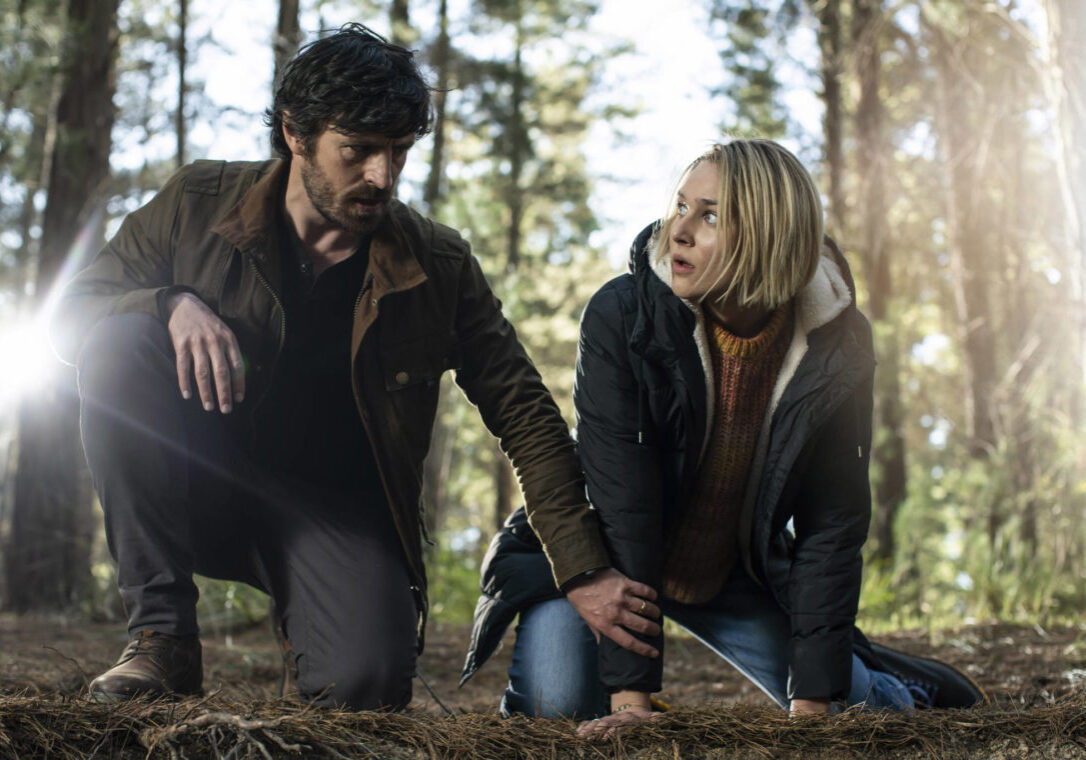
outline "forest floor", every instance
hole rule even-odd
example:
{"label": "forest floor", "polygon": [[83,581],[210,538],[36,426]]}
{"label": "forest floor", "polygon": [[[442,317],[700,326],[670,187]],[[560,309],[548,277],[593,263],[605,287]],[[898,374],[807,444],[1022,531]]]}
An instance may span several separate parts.
{"label": "forest floor", "polygon": [[662,698],[673,706],[673,712],[604,744],[592,744],[572,738],[572,722],[497,718],[497,709],[511,649],[511,640],[464,688],[456,688],[469,634],[467,625],[432,624],[419,666],[429,685],[452,714],[450,718],[417,680],[413,706],[404,714],[356,714],[306,709],[291,700],[279,699],[280,658],[269,628],[260,626],[231,634],[204,635],[205,698],[107,707],[86,702],[80,695],[89,679],[111,665],[126,641],[120,626],[0,615],[0,757],[231,757],[459,758],[572,757],[687,758],[877,757],[882,758],[1086,758],[1086,626],[1051,628],[988,624],[930,634],[915,632],[873,637],[882,644],[947,660],[974,678],[989,693],[993,703],[972,710],[850,713],[830,719],[788,720],[763,694],[692,638],[669,637]]}

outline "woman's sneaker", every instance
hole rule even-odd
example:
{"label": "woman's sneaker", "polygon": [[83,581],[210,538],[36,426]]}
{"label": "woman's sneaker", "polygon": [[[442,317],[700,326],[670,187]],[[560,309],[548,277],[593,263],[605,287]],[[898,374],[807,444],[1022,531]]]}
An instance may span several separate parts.
{"label": "woman's sneaker", "polygon": [[917,707],[940,708],[966,708],[990,701],[986,693],[968,676],[951,666],[938,660],[908,654],[872,643],[870,647],[879,660],[883,670],[899,679],[913,697]]}

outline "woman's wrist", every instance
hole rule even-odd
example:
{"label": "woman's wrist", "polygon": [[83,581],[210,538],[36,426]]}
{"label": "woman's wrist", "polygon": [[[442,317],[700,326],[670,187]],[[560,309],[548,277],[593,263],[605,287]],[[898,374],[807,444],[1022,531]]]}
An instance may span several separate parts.
{"label": "woman's wrist", "polygon": [[626,690],[616,692],[611,695],[611,712],[614,713],[633,710],[652,711],[650,694],[647,692],[641,692]]}

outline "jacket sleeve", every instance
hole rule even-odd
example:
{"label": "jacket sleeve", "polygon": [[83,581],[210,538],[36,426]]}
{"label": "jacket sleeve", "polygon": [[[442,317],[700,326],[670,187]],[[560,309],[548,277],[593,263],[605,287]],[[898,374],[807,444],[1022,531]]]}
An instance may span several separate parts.
{"label": "jacket sleeve", "polygon": [[852,660],[852,634],[860,596],[862,565],[861,549],[868,533],[871,505],[868,471],[871,433],[872,384],[868,379],[843,403],[810,443],[812,453],[803,472],[794,520],[796,538],[789,581],[791,620],[789,698],[838,699],[846,697],[850,688]]}
{"label": "jacket sleeve", "polygon": [[595,515],[586,501],[583,478],[568,427],[539,374],[501,311],[501,305],[487,284],[475,257],[466,255],[461,273],[456,328],[461,365],[455,378],[471,402],[478,407],[483,420],[513,464],[525,498],[527,516],[546,553],[557,587],[585,571],[609,565]]}
{"label": "jacket sleeve", "polygon": [[[661,586],[663,540],[661,497],[660,454],[653,436],[638,422],[648,415],[642,415],[640,381],[630,363],[622,309],[613,286],[605,286],[589,303],[582,318],[574,397],[578,426],[578,445],[590,500],[597,511],[613,566],[629,577],[659,590]],[[649,637],[633,634],[660,650],[661,658],[651,659],[630,652],[605,637],[599,643],[600,678],[609,693],[623,689],[654,692],[661,689],[663,636]]]}
{"label": "jacket sleeve", "polygon": [[125,312],[143,312],[161,316],[161,306],[166,295],[177,288],[172,287],[173,272],[170,239],[172,224],[176,217],[184,180],[184,171],[175,174],[150,202],[127,216],[116,234],[85,269],[81,271],[64,287],[50,322],[50,338],[57,355],[67,363],[74,363],[84,339],[94,325],[104,317]]}

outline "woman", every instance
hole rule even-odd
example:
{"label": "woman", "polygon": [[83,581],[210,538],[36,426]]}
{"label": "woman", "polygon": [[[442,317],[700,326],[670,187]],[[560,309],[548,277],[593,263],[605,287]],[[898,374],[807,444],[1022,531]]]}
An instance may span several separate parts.
{"label": "woman", "polygon": [[650,694],[661,689],[663,637],[657,620],[668,616],[726,659],[782,706],[796,713],[830,712],[833,702],[897,708],[970,705],[983,698],[974,684],[948,666],[870,645],[854,627],[861,582],[861,552],[870,516],[868,472],[874,362],[870,327],[856,307],[852,279],[844,259],[823,233],[820,197],[809,175],[794,156],[771,140],[737,140],[714,146],[687,167],[670,209],[660,224],[643,232],[632,248],[631,273],[612,280],[593,296],[582,318],[575,396],[581,462],[612,567],[593,570],[566,584],[562,596],[543,592],[535,546],[517,514],[494,542],[485,570],[470,671],[514,609],[521,616],[503,711],[591,718],[578,731],[593,737],[653,715]]}

